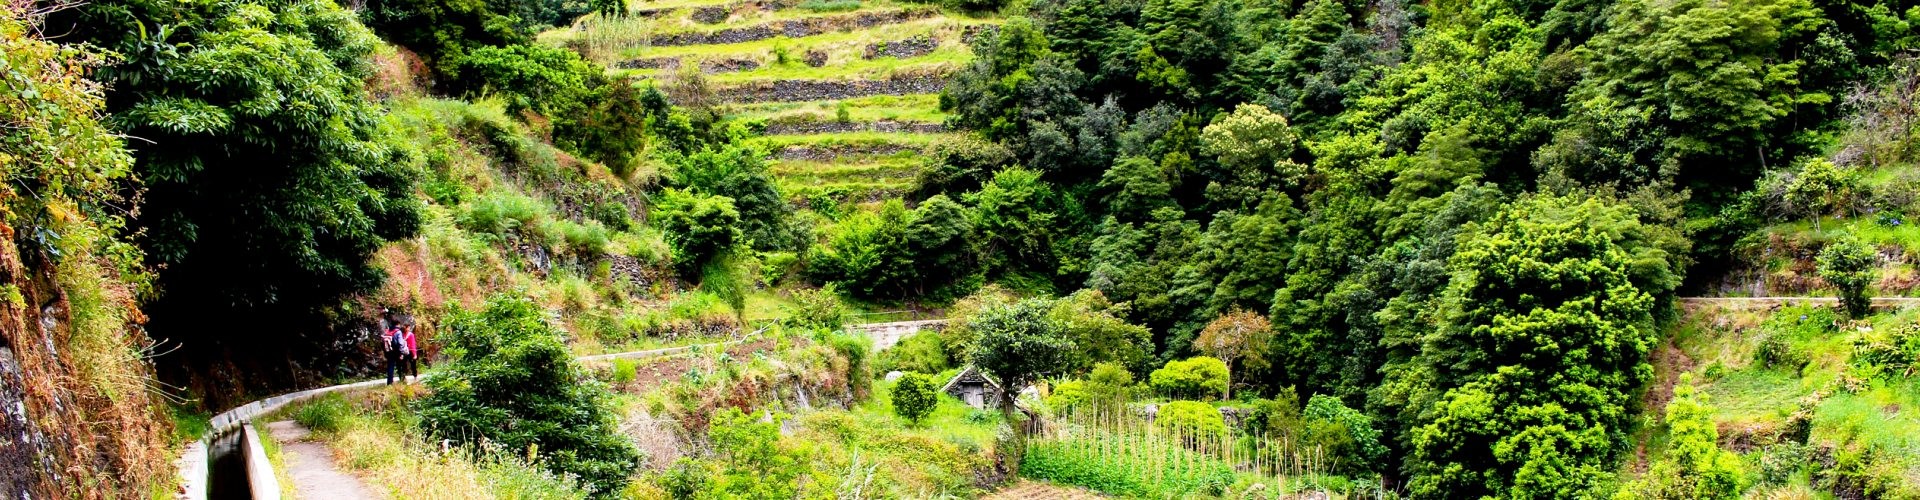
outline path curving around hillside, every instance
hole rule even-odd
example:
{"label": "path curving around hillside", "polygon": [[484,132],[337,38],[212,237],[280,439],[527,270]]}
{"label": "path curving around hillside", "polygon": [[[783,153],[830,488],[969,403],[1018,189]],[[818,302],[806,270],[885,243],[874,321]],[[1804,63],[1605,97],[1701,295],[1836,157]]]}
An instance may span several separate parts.
{"label": "path curving around hillside", "polygon": [[[209,464],[207,442],[213,437],[292,404],[333,392],[379,387],[385,380],[376,379],[361,382],[328,386],[273,396],[241,405],[212,417],[209,434],[186,446],[175,463],[180,486],[173,498],[179,500],[205,500],[208,482]],[[332,458],[331,450],[323,444],[309,441],[304,428],[292,429],[287,426],[299,427],[297,423],[282,421],[267,424],[272,437],[283,443],[283,455],[306,464],[304,470],[294,470],[295,464],[287,464],[296,491],[306,491],[310,488],[319,493],[311,495],[301,494],[300,498],[378,499],[357,477],[340,471]],[[666,348],[575,357],[579,361],[606,361],[616,359],[643,359],[699,350],[719,348],[751,341],[769,329],[769,325],[733,340]],[[944,319],[848,325],[846,329],[867,335],[874,340],[877,352],[896,343],[911,331],[917,332],[921,327],[944,323]],[[353,496],[355,491],[365,491],[367,496]],[[885,347],[879,347],[885,338]]]}

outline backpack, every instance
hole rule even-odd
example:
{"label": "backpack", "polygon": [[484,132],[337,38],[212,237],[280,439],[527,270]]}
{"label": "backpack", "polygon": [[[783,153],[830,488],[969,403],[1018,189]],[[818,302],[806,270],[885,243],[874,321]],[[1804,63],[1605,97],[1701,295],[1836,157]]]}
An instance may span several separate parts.
{"label": "backpack", "polygon": [[397,329],[387,336],[387,351],[391,353],[406,353],[406,345],[400,331]]}

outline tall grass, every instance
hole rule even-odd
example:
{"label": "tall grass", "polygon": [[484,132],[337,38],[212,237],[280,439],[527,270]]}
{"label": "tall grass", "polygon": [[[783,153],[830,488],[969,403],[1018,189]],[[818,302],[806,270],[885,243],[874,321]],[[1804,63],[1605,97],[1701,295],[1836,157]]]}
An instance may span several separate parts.
{"label": "tall grass", "polygon": [[1062,412],[1029,437],[1020,474],[1032,478],[1085,487],[1120,496],[1158,498],[1225,494],[1238,487],[1247,493],[1256,490],[1277,494],[1321,484],[1346,483],[1345,479],[1324,475],[1330,459],[1316,446],[1303,446],[1286,440],[1247,434],[1231,426],[1226,433],[1184,432],[1155,425],[1129,410],[1094,409]]}

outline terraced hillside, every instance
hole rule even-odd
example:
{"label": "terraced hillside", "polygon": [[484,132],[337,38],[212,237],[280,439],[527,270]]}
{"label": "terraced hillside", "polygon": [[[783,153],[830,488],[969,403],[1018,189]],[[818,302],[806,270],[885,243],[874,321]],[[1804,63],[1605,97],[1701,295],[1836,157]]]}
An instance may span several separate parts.
{"label": "terraced hillside", "polygon": [[898,196],[911,187],[922,148],[946,135],[937,97],[947,78],[971,57],[966,41],[998,23],[997,17],[962,15],[927,5],[875,0],[660,0],[632,3],[625,18],[590,16],[571,27],[544,33],[542,41],[568,46],[618,72],[661,83],[664,89],[684,89],[694,80],[727,114],[765,124],[765,141],[784,192],[805,207],[829,198],[837,203],[867,203]]}

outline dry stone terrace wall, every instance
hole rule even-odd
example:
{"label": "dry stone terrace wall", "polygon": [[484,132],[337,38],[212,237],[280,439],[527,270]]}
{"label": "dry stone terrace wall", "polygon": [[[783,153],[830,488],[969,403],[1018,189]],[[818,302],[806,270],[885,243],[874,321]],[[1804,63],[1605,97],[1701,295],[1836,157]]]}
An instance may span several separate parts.
{"label": "dry stone terrace wall", "polygon": [[938,93],[945,87],[946,79],[940,76],[923,75],[900,77],[884,80],[827,81],[811,80],[784,80],[727,87],[718,91],[718,97],[723,101],[737,103],[784,102],[803,101],[837,100],[878,95],[901,95]]}
{"label": "dry stone terrace wall", "polygon": [[620,69],[647,69],[670,70],[678,69],[681,63],[680,58],[674,57],[657,57],[653,58],[646,58],[632,59],[615,63],[614,67]]}
{"label": "dry stone terrace wall", "polygon": [[784,20],[759,25],[725,29],[709,32],[684,32],[655,35],[650,42],[652,46],[673,46],[729,44],[762,40],[780,36],[797,38],[839,31],[853,31],[888,24],[895,24],[939,15],[938,9],[912,9],[880,12],[862,12],[853,14]]}
{"label": "dry stone terrace wall", "polygon": [[881,145],[866,145],[856,146],[850,145],[817,147],[811,146],[788,146],[772,153],[775,159],[786,161],[814,161],[821,162],[838,161],[842,158],[864,156],[886,156],[914,150],[911,146],[892,144],[883,144]]}
{"label": "dry stone terrace wall", "polygon": [[881,57],[891,57],[904,59],[922,56],[933,52],[938,49],[939,45],[936,39],[930,35],[923,35],[902,40],[871,44],[867,46],[863,58],[868,59],[873,59]]}
{"label": "dry stone terrace wall", "polygon": [[873,122],[838,122],[804,121],[776,122],[767,124],[764,133],[770,135],[789,135],[871,131],[876,132],[901,133],[938,133],[947,130],[943,124],[936,123],[903,122],[888,120]]}

